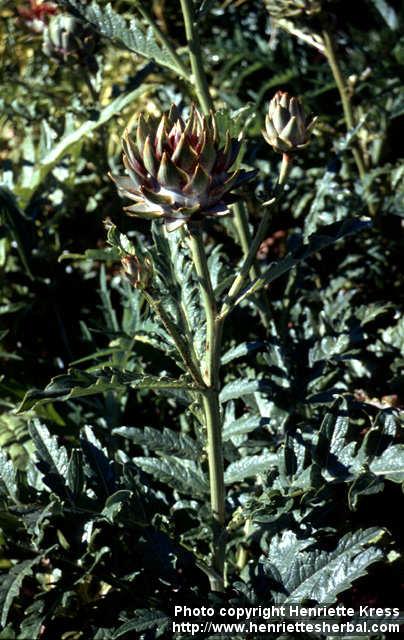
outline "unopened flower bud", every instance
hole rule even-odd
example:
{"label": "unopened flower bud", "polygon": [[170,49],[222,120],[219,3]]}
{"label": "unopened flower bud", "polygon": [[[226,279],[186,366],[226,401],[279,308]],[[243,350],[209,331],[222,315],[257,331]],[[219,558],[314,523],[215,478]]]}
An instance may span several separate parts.
{"label": "unopened flower bud", "polygon": [[309,138],[317,118],[314,118],[308,123],[302,106],[298,98],[292,97],[286,92],[278,91],[270,102],[268,112],[265,123],[265,129],[262,133],[264,138],[277,152],[289,155],[307,146],[309,142]]}

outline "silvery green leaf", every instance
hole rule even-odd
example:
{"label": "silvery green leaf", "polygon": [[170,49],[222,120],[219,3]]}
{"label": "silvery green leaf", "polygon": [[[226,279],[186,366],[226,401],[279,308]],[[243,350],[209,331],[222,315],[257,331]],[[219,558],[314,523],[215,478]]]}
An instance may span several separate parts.
{"label": "silvery green leaf", "polygon": [[6,624],[9,612],[15,599],[18,598],[24,581],[28,576],[32,575],[33,567],[40,561],[41,557],[39,556],[32,559],[24,560],[19,563],[14,565],[9,569],[8,573],[2,576],[0,582],[0,611],[1,613],[0,622],[3,628]]}
{"label": "silvery green leaf", "polygon": [[132,427],[123,427],[114,428],[113,433],[128,439],[135,443],[151,449],[153,451],[186,458],[196,458],[200,455],[201,449],[197,441],[186,434],[178,433],[166,428],[160,430],[149,427],[145,427],[141,429]]}
{"label": "silvery green leaf", "polygon": [[67,474],[68,464],[68,457],[66,449],[57,443],[57,437],[50,434],[46,426],[42,424],[37,419],[33,419],[29,426],[30,433],[35,445],[38,458],[46,464],[50,473],[59,476],[64,482]]}
{"label": "silvery green leaf", "polygon": [[208,481],[196,463],[190,460],[183,460],[169,455],[164,458],[140,457],[134,457],[132,462],[146,472],[150,474],[157,480],[164,483],[181,492],[186,493],[200,495],[205,495],[209,489]]}
{"label": "silvery green leaf", "polygon": [[243,435],[262,427],[264,427],[270,424],[270,420],[266,418],[263,418],[258,415],[252,415],[248,414],[235,420],[231,420],[224,424],[222,435],[224,441],[228,440],[236,436]]}
{"label": "silvery green leaf", "polygon": [[[306,540],[298,541],[295,534],[289,531],[284,531],[281,537],[276,536],[271,543],[269,551],[269,566],[273,564],[281,576],[284,593],[277,596],[279,602],[296,604],[308,600],[314,600],[322,604],[334,602],[338,594],[349,588],[355,580],[365,575],[367,568],[372,564],[383,558],[383,552],[376,547],[385,532],[381,529],[375,527],[346,534],[338,543],[333,551],[325,551],[317,548],[309,549],[307,542],[315,542]],[[300,550],[295,546],[302,543]]]}
{"label": "silvery green leaf", "polygon": [[223,365],[227,364],[233,360],[247,355],[250,353],[254,352],[261,347],[263,343],[259,341],[252,341],[250,342],[243,342],[238,345],[233,347],[223,354],[221,361]]}
{"label": "silvery green leaf", "polygon": [[223,403],[233,399],[241,398],[250,395],[257,391],[269,391],[270,387],[266,381],[261,380],[238,379],[226,384],[223,388],[220,394],[220,401]]}
{"label": "silvery green leaf", "polygon": [[157,626],[159,630],[164,630],[171,622],[170,618],[163,612],[156,610],[151,611],[144,609],[138,609],[136,612],[136,618],[128,620],[114,631],[110,639],[115,640],[129,633],[136,632],[147,631]]}
{"label": "silvery green leaf", "polygon": [[373,460],[370,466],[370,470],[376,475],[385,477],[385,478],[394,482],[400,483],[404,481],[404,444],[398,444],[392,446],[387,449],[378,457]]}
{"label": "silvery green leaf", "polygon": [[268,471],[272,468],[276,466],[277,458],[276,454],[269,452],[264,452],[264,453],[252,456],[248,456],[230,464],[225,471],[225,484],[232,484],[236,482],[241,482],[246,479]]}
{"label": "silvery green leaf", "polygon": [[8,459],[5,453],[0,448],[0,479],[4,485],[9,495],[15,500],[17,499],[17,493],[16,470],[12,461]]}
{"label": "silvery green leaf", "polygon": [[145,30],[141,25],[140,21],[134,18],[128,22],[125,17],[115,11],[110,2],[103,8],[94,0],[89,4],[84,4],[79,0],[65,0],[64,4],[71,9],[82,19],[90,24],[97,32],[139,55],[155,62],[163,67],[167,67],[179,75],[183,74],[176,61],[172,56],[170,51],[161,43],[157,42],[153,29],[149,27]]}
{"label": "silvery green leaf", "polygon": [[394,8],[385,0],[371,0],[391,30],[397,30],[399,26],[399,20],[396,12]]}

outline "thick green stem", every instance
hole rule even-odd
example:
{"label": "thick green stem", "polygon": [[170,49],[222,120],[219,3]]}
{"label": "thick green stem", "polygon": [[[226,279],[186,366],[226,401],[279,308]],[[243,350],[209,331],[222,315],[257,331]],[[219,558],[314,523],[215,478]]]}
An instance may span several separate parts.
{"label": "thick green stem", "polygon": [[217,312],[216,303],[207,262],[200,229],[194,226],[190,232],[190,246],[193,260],[198,278],[202,296],[203,305],[205,310],[207,327],[206,330],[206,358],[202,373],[203,379],[208,387],[217,387],[218,372],[217,367],[218,350],[216,330],[216,318]]}
{"label": "thick green stem", "polygon": [[234,280],[223,304],[219,314],[219,319],[223,320],[233,307],[236,299],[239,293],[246,283],[248,278],[249,273],[252,266],[261,243],[265,237],[270,217],[272,206],[276,203],[276,198],[270,202],[265,211],[255,236],[250,243],[248,252],[240,269],[239,273]]}
{"label": "thick green stem", "polygon": [[[349,95],[346,88],[346,84],[339,65],[334,45],[333,39],[329,31],[325,30],[322,33],[325,48],[325,52],[339,93],[342,105],[346,127],[348,132],[354,129],[355,125],[355,120]],[[356,143],[352,144],[352,153],[362,182],[366,181],[366,169],[362,154]],[[368,202],[369,213],[373,215],[377,212],[372,202]]]}
{"label": "thick green stem", "polygon": [[[248,225],[248,219],[245,206],[243,202],[238,202],[233,205],[234,223],[244,256],[246,256],[249,252],[251,241],[251,234]],[[254,263],[250,270],[250,275],[251,279],[255,279],[258,276]]]}
{"label": "thick green stem", "polygon": [[[191,228],[190,233],[190,245],[192,256],[199,282],[206,319],[206,359],[202,373],[207,389],[201,394],[207,432],[207,449],[209,472],[211,507],[214,524],[213,531],[213,554],[212,563],[216,575],[210,578],[212,591],[222,591],[224,587],[225,537],[225,495],[220,406],[219,401],[219,376],[222,330],[222,322],[217,320],[217,308],[205,252],[199,228]],[[213,106],[203,65],[202,55],[193,0],[180,0],[187,40],[194,84],[199,103],[205,115],[209,114]]]}
{"label": "thick green stem", "polygon": [[211,506],[214,524],[213,531],[213,569],[220,578],[211,578],[211,588],[215,591],[223,591],[223,583],[225,552],[225,494],[222,443],[222,425],[219,400],[219,375],[222,335],[222,323],[217,317],[217,308],[200,229],[194,226],[190,230],[190,248],[201,292],[206,319],[206,356],[201,374],[207,387],[201,394],[207,432],[207,450],[209,471]]}
{"label": "thick green stem", "polygon": [[189,51],[190,60],[193,76],[193,80],[198,100],[205,115],[209,114],[212,107],[212,102],[206,77],[203,65],[202,53],[201,49],[193,0],[180,0]]}
{"label": "thick green stem", "polygon": [[283,153],[278,182],[278,185],[281,186],[285,184],[286,182],[292,167],[293,159],[292,155],[288,155],[287,153]]}
{"label": "thick green stem", "polygon": [[222,591],[224,584],[224,574],[225,552],[226,541],[225,536],[225,497],[224,472],[222,446],[221,421],[218,393],[214,390],[208,390],[202,394],[206,422],[207,436],[207,450],[209,469],[210,495],[212,516],[213,518],[213,544],[212,565],[219,578],[211,578],[211,587],[213,591]]}
{"label": "thick green stem", "polygon": [[354,128],[354,120],[353,113],[348,94],[346,90],[345,81],[342,75],[336,55],[332,37],[328,31],[323,31],[323,38],[325,46],[325,50],[333,75],[336,84],[340,95],[347,128],[349,130]]}
{"label": "thick green stem", "polygon": [[217,319],[222,321],[234,307],[239,293],[246,284],[249,273],[252,275],[251,271],[259,248],[266,235],[271,213],[273,206],[278,203],[280,195],[281,195],[292,164],[292,157],[283,153],[279,176],[273,198],[264,205],[266,208],[254,238],[249,237],[248,250],[243,263],[227,294]]}
{"label": "thick green stem", "polygon": [[[248,216],[244,202],[239,202],[233,205],[234,219],[234,225],[237,232],[244,257],[248,256],[252,238],[248,223]],[[265,328],[268,328],[271,315],[271,311],[269,299],[266,291],[261,291],[262,304],[258,306],[258,312],[262,323]],[[253,281],[260,275],[260,269],[259,265],[253,263],[249,272],[250,279]]]}

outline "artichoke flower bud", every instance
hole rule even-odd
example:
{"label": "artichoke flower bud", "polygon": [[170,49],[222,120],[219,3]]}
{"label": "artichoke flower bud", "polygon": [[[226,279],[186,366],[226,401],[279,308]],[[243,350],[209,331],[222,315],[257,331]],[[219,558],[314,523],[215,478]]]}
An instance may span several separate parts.
{"label": "artichoke flower bud", "polygon": [[123,163],[127,173],[126,177],[111,176],[118,188],[120,195],[129,198],[134,203],[124,208],[129,215],[148,219],[161,218],[167,230],[171,232],[192,220],[200,221],[206,216],[222,216],[229,213],[228,205],[235,200],[229,192],[254,176],[255,172],[247,172],[238,169],[230,171],[239,154],[241,142],[233,139],[228,132],[223,146],[220,142],[213,113],[207,117],[200,114],[193,105],[188,119],[184,121],[174,105],[159,121],[151,117],[147,119],[140,115],[137,122],[136,137],[132,139],[127,130],[123,138]]}
{"label": "artichoke flower bud", "polygon": [[266,0],[265,3],[268,11],[273,18],[277,19],[288,18],[292,18],[300,16],[311,16],[320,12],[322,8],[322,0]]}
{"label": "artichoke flower bud", "polygon": [[43,51],[47,56],[56,60],[65,62],[72,59],[86,64],[96,70],[97,66],[93,55],[97,44],[97,36],[92,30],[84,25],[80,20],[68,15],[60,14],[52,18],[43,33],[43,43],[42,47]]}
{"label": "artichoke flower bud", "polygon": [[130,282],[135,288],[142,289],[146,289],[148,286],[153,276],[153,265],[151,259],[147,256],[140,260],[138,256],[129,254],[128,254],[121,258],[121,263],[125,274]]}
{"label": "artichoke flower bud", "polygon": [[268,111],[265,122],[265,128],[262,132],[264,139],[279,153],[290,155],[307,146],[309,142],[309,136],[318,117],[314,118],[308,123],[302,106],[298,98],[292,97],[286,92],[278,91],[270,102]]}

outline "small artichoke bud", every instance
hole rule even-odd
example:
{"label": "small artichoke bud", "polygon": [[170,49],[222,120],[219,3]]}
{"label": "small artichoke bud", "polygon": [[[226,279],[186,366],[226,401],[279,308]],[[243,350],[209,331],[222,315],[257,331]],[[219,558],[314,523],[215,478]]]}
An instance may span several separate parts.
{"label": "small artichoke bud", "polygon": [[128,254],[121,258],[121,261],[124,272],[131,284],[136,288],[143,289],[147,288],[153,276],[153,265],[151,259],[147,256],[141,260],[135,255]]}
{"label": "small artichoke bud", "polygon": [[62,14],[53,17],[43,33],[43,51],[47,56],[56,60],[65,62],[70,60],[74,60],[92,67],[96,70],[96,62],[93,54],[97,44],[97,36],[92,30],[84,25],[80,20],[68,15]]}
{"label": "small artichoke bud", "polygon": [[265,122],[265,128],[262,132],[264,138],[277,152],[289,155],[300,150],[308,145],[310,134],[317,119],[318,118],[314,118],[308,123],[302,106],[298,98],[292,97],[286,92],[278,91],[270,102],[268,111]]}
{"label": "small artichoke bud", "polygon": [[292,18],[305,15],[310,16],[320,12],[322,8],[322,4],[321,0],[265,0],[265,4],[270,15],[276,19],[287,18]]}
{"label": "small artichoke bud", "polygon": [[136,136],[132,139],[127,131],[123,138],[123,161],[128,177],[111,176],[117,185],[120,194],[132,200],[132,204],[124,208],[128,214],[149,219],[162,218],[167,230],[172,231],[192,220],[199,221],[205,216],[222,216],[229,213],[228,205],[235,200],[229,192],[254,176],[255,172],[248,172],[238,169],[230,171],[239,153],[241,144],[227,133],[224,145],[220,144],[214,116],[202,116],[194,106],[187,120],[183,120],[174,106],[159,121],[151,117],[146,119],[140,114],[137,123]]}

